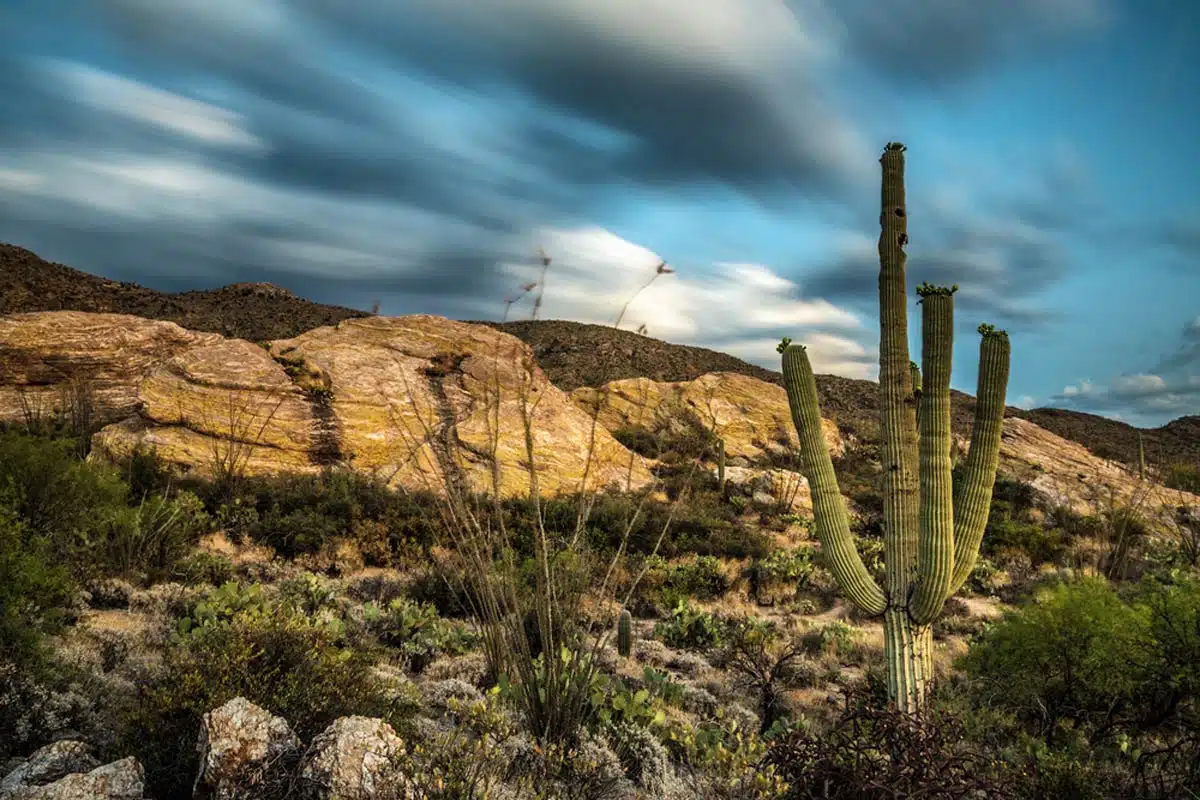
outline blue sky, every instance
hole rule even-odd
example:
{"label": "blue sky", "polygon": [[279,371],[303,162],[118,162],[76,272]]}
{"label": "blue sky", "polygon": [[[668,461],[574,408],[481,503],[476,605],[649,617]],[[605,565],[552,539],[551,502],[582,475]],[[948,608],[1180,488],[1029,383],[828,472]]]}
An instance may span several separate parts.
{"label": "blue sky", "polygon": [[[954,387],[974,392],[979,321],[1007,327],[1013,340],[1012,405],[1070,407],[1152,426],[1200,410],[1200,197],[1195,147],[1200,138],[1200,4],[1165,0],[894,0],[885,16],[868,0],[358,0],[7,0],[0,22],[10,32],[0,67],[0,238],[86,271],[172,291],[267,279],[320,302],[469,319],[498,318],[519,286],[536,277],[539,245],[552,257],[541,316],[611,324],[634,294],[622,324],[668,341],[711,347],[777,369],[776,341],[785,334],[808,344],[817,370],[868,378],[877,374],[878,155],[887,140],[908,144],[909,282],[959,283]],[[642,289],[662,258],[675,270]],[[527,317],[527,297],[511,313]]]}

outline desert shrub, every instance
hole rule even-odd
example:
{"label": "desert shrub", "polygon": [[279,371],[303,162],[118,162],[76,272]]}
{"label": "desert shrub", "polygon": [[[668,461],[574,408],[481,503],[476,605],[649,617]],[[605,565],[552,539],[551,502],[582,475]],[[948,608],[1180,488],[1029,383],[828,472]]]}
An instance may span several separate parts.
{"label": "desert shrub", "polygon": [[239,695],[288,720],[302,738],[313,737],[339,716],[355,714],[382,717],[398,724],[410,709],[389,695],[371,670],[372,660],[366,652],[349,647],[338,619],[325,615],[313,617],[287,604],[272,601],[258,586],[226,585],[209,593],[180,623],[179,632],[165,651],[162,672],[137,687],[137,702],[123,718],[123,753],[137,755],[147,770],[148,783],[155,796],[187,797],[197,768],[195,742],[201,715]]}
{"label": "desert shrub", "polygon": [[174,573],[175,577],[183,583],[189,585],[196,585],[207,584],[213,586],[219,586],[233,579],[234,575],[234,565],[226,556],[202,550],[194,552],[180,560],[175,566]]}
{"label": "desert shrub", "polygon": [[42,639],[45,635],[56,632],[66,620],[74,588],[66,570],[54,561],[45,537],[28,529],[0,492],[0,667],[5,665],[22,670],[31,669],[43,659]]}
{"label": "desert shrub", "polygon": [[137,506],[117,509],[101,520],[100,545],[95,554],[105,573],[126,576],[144,575],[153,578],[162,578],[170,574],[196,543],[200,535],[210,529],[211,522],[199,498],[189,492],[178,492],[171,500],[161,495],[144,496]]}
{"label": "desert shrub", "polygon": [[0,432],[0,487],[9,486],[8,505],[33,535],[42,536],[56,562],[66,567],[80,580],[96,574],[97,566],[93,559],[95,544],[103,541],[102,530],[112,516],[124,513],[129,495],[128,489],[116,471],[100,465],[77,460],[71,441],[34,436],[14,431]]}
{"label": "desert shrub", "polygon": [[785,798],[809,799],[883,800],[898,797],[916,797],[946,800],[971,797],[1000,799],[1015,797],[1013,780],[1003,763],[963,740],[961,723],[943,712],[935,711],[925,716],[912,716],[893,709],[878,708],[858,697],[852,697],[841,715],[828,730],[794,729],[774,739],[765,759],[789,785]]}
{"label": "desert shrub", "polygon": [[793,549],[782,548],[772,551],[766,558],[759,561],[758,566],[763,577],[768,579],[789,582],[795,582],[802,585],[812,573],[815,566],[812,549],[808,547],[798,547]]}
{"label": "desert shrub", "polygon": [[[389,547],[428,547],[433,541],[432,517],[435,507],[432,500],[421,493],[404,494],[392,491],[376,477],[344,469],[329,468],[316,475],[290,475],[279,477],[258,477],[245,479],[232,503],[247,510],[239,511],[236,521],[239,531],[289,557],[319,552],[330,540],[340,537],[353,538],[363,521],[378,522],[386,526]],[[222,508],[232,505],[220,491],[212,488],[206,500],[213,515],[221,519]]]}
{"label": "desert shrub", "polygon": [[658,439],[652,430],[644,426],[638,425],[624,425],[612,431],[612,436],[626,448],[647,458],[658,458],[660,451]]}
{"label": "desert shrub", "polygon": [[172,478],[171,471],[154,450],[138,445],[120,467],[123,478],[129,484],[131,497],[137,500],[148,496],[166,494],[171,486]]}
{"label": "desert shrub", "polygon": [[715,615],[693,607],[689,602],[681,599],[666,619],[656,623],[653,633],[655,637],[671,647],[704,651],[720,645],[724,639],[725,629],[725,622]]}
{"label": "desert shrub", "polygon": [[1162,482],[1167,488],[1176,489],[1189,492],[1193,494],[1200,494],[1200,465],[1186,462],[1177,462],[1170,465],[1163,476]]}
{"label": "desert shrub", "polygon": [[1087,580],[1074,584],[1062,584],[1043,593],[1036,602],[1012,613],[989,629],[964,660],[966,672],[983,680],[995,704],[1011,709],[1050,743],[1060,734],[1059,725],[1067,720],[1082,724],[1088,716],[1109,709],[1111,702],[1128,703],[1135,686],[1135,677],[1123,664],[1125,655],[1133,650],[1139,626],[1137,615],[1104,581]]}
{"label": "desert shrub", "polygon": [[730,584],[718,559],[712,556],[695,556],[676,562],[669,562],[659,555],[647,559],[644,589],[647,595],[655,597],[668,607],[674,607],[679,601],[689,598],[708,600],[722,595],[728,591]]}
{"label": "desert shrub", "polygon": [[841,621],[832,621],[810,629],[801,636],[800,641],[805,651],[813,656],[825,654],[850,659],[859,654],[858,638],[859,630]]}
{"label": "desert shrub", "polygon": [[736,683],[753,693],[757,700],[762,734],[788,715],[788,710],[784,701],[784,691],[807,684],[810,673],[803,669],[805,652],[802,644],[783,635],[774,624],[744,617],[729,622],[725,629],[725,642],[716,655],[715,662],[733,674]]}
{"label": "desert shrub", "polygon": [[[997,473],[992,502],[981,548],[984,555],[994,559],[1005,553],[1019,553],[1027,555],[1034,567],[1044,563],[1060,563],[1065,555],[1071,540],[1076,534],[1075,530],[1055,524],[1056,519],[1052,514],[1049,526],[1035,520],[1033,516],[1038,494],[1029,483]],[[964,480],[965,466],[961,465],[954,470],[955,489]]]}
{"label": "desert shrub", "polygon": [[[1116,793],[1096,796],[1181,796],[1200,787],[1200,603],[1200,580],[1177,574],[1168,580],[1148,578],[1122,596],[1103,580],[1093,579],[1062,585],[1044,592],[1036,601],[1011,613],[983,633],[963,660],[977,706],[1007,712],[1029,733],[1042,741],[1039,749],[1050,773],[1075,782],[1099,773]],[[1071,761],[1095,760],[1095,767],[1068,769]]]}
{"label": "desert shrub", "polygon": [[442,619],[431,604],[418,603],[406,598],[395,598],[381,607],[370,602],[364,608],[365,622],[368,630],[384,644],[400,651],[413,671],[419,672],[441,655],[461,655],[472,646],[474,638],[461,624]]}

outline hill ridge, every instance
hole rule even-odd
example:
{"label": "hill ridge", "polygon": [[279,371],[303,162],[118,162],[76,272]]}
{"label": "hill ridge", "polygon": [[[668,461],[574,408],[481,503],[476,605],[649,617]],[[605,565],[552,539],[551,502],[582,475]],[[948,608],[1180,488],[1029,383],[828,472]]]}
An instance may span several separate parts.
{"label": "hill ridge", "polygon": [[[214,289],[166,293],[129,282],[112,280],[43,259],[34,252],[14,244],[0,243],[0,316],[31,311],[66,310],[118,313],[175,322],[185,328],[255,341],[291,338],[311,329],[371,315],[367,311],[313,302],[275,284],[237,283]],[[645,377],[664,382],[687,381],[711,372],[735,372],[779,384],[782,375],[728,354],[706,348],[671,343],[608,326],[562,320],[525,320],[505,322],[473,321],[517,336],[533,348],[537,361],[554,385],[566,391],[622,378]],[[1006,415],[1024,418],[1058,435],[1080,443],[1099,456],[1125,462],[1136,460],[1138,431],[1142,432],[1148,462],[1162,464],[1178,461],[1200,463],[1200,415],[1181,417],[1157,428],[1140,429],[1123,422],[1069,409],[1045,408],[1025,410],[1009,406]],[[851,434],[870,439],[878,424],[878,383],[832,375],[817,375],[823,412]],[[954,428],[957,435],[969,436],[974,401],[970,395],[953,391]]]}

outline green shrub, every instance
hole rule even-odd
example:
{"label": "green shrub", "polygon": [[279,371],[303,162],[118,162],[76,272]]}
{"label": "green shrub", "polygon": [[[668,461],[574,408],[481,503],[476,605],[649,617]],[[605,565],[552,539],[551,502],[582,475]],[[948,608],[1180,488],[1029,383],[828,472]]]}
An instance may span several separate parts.
{"label": "green shrub", "polygon": [[761,576],[766,579],[787,582],[794,582],[800,585],[804,584],[815,568],[812,549],[808,547],[800,547],[791,549],[777,549],[758,563]]}
{"label": "green shrub", "polygon": [[397,724],[412,710],[407,703],[390,695],[371,670],[372,660],[368,653],[348,647],[340,621],[325,615],[314,618],[287,604],[270,600],[259,586],[224,585],[195,606],[180,624],[180,631],[165,652],[162,672],[138,687],[137,706],[125,712],[123,754],[136,754],[147,770],[149,789],[157,796],[186,796],[197,769],[195,743],[201,715],[239,695],[288,720],[302,739],[309,739],[338,717],[353,714],[382,717]]}
{"label": "green shrub", "polygon": [[206,584],[213,586],[219,586],[233,579],[234,573],[234,566],[228,558],[222,555],[205,551],[197,551],[179,561],[175,566],[174,575],[182,582],[188,585],[195,585]]}
{"label": "green shrub", "polygon": [[[1178,573],[1163,579],[1147,578],[1121,596],[1102,579],[1060,585],[1041,594],[1036,602],[1010,613],[982,634],[961,663],[970,677],[975,705],[1008,713],[1041,742],[1039,759],[1063,781],[1073,784],[1101,776],[1096,786],[1112,787],[1103,797],[1181,796],[1200,787],[1194,765],[1200,762],[1200,720],[1196,713],[1200,699],[1200,579]],[[1095,764],[1076,769],[1071,762],[1090,760]]]}
{"label": "green shrub", "polygon": [[695,608],[685,600],[681,600],[666,619],[656,623],[653,634],[670,647],[700,650],[707,650],[718,646],[724,641],[725,625],[721,619],[710,613]]}
{"label": "green shrub", "polygon": [[33,535],[42,537],[55,562],[64,566],[80,581],[96,574],[100,568],[95,559],[97,545],[104,542],[106,528],[113,517],[125,513],[129,492],[116,471],[101,465],[82,462],[77,459],[71,441],[44,438],[13,431],[2,431],[0,435],[0,487],[8,487],[8,505]]}
{"label": "green shrub", "polygon": [[65,569],[54,562],[44,536],[34,534],[24,524],[0,494],[0,666],[7,664],[23,670],[41,662],[43,657],[42,637],[57,631],[66,619],[74,588]]}
{"label": "green shrub", "polygon": [[154,578],[167,577],[189,552],[203,533],[210,529],[211,522],[199,498],[188,492],[181,492],[171,499],[160,496],[144,496],[138,506],[116,509],[103,520],[100,533],[102,545],[97,555],[103,564],[104,572],[126,577],[141,574]]}
{"label": "green shrub", "polygon": [[406,598],[395,598],[382,607],[369,602],[364,608],[366,626],[382,643],[400,651],[414,671],[419,672],[442,654],[457,655],[467,651],[474,643],[474,638],[461,624],[442,619],[432,604],[418,603]]}
{"label": "green shrub", "polygon": [[730,584],[718,559],[712,556],[695,556],[676,562],[668,562],[659,555],[647,559],[647,570],[642,589],[647,594],[658,597],[666,606],[674,606],[680,601],[689,598],[708,600],[721,596],[728,591]]}
{"label": "green shrub", "polygon": [[1162,484],[1168,488],[1181,490],[1200,495],[1200,465],[1186,462],[1175,462],[1168,467],[1163,477]]}

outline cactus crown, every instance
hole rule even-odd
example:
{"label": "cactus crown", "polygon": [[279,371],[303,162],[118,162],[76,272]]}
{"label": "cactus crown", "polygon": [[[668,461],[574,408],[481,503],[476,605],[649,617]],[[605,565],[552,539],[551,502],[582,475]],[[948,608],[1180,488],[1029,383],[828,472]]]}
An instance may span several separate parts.
{"label": "cactus crown", "polygon": [[[784,336],[778,346],[777,344],[777,352],[782,354],[792,343],[792,338]],[[800,347],[803,349],[803,345],[796,345]]]}
{"label": "cactus crown", "polygon": [[1004,330],[997,330],[994,325],[987,323],[981,323],[976,330],[984,337],[1008,338],[1008,333]]}
{"label": "cactus crown", "polygon": [[952,285],[951,287],[939,286],[923,282],[917,288],[917,293],[922,297],[938,295],[945,296],[952,296],[959,288],[957,284]]}
{"label": "cactus crown", "polygon": [[889,152],[898,151],[902,152],[906,150],[906,146],[899,142],[888,142],[885,147],[885,152]]}

